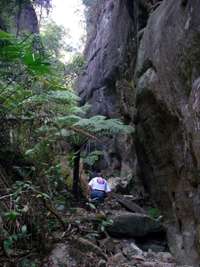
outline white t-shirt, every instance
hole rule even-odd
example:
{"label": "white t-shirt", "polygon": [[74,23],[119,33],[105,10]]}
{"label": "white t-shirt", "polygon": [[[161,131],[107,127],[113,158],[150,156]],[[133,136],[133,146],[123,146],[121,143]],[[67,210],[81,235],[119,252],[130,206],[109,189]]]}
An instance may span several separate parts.
{"label": "white t-shirt", "polygon": [[89,183],[89,186],[93,189],[91,190],[96,190],[94,189],[99,190],[107,192],[105,193],[111,192],[111,189],[106,180],[101,177],[96,177],[92,179]]}

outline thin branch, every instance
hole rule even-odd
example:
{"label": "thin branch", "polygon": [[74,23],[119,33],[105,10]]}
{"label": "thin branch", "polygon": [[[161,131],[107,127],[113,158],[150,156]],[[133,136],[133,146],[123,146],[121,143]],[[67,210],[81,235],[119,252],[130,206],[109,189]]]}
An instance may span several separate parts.
{"label": "thin branch", "polygon": [[5,195],[1,197],[0,196],[0,200],[1,200],[12,197],[12,196],[16,194],[14,192],[13,194]]}
{"label": "thin branch", "polygon": [[80,133],[84,135],[97,141],[100,141],[97,137],[91,134],[87,131],[80,128],[73,126],[71,126],[68,128],[78,133]]}
{"label": "thin branch", "polygon": [[[15,195],[17,195],[17,192],[7,195],[5,195],[1,197],[0,196],[0,200],[8,198],[10,198]],[[22,193],[26,193],[28,190],[24,191],[21,191],[20,194]]]}
{"label": "thin branch", "polygon": [[63,220],[62,218],[52,206],[47,203],[46,199],[43,198],[42,201],[47,210],[55,216],[62,226],[65,231],[66,229],[66,224]]}
{"label": "thin branch", "polygon": [[19,44],[20,45],[21,45],[30,38],[33,34],[34,33],[31,33],[25,37]]}

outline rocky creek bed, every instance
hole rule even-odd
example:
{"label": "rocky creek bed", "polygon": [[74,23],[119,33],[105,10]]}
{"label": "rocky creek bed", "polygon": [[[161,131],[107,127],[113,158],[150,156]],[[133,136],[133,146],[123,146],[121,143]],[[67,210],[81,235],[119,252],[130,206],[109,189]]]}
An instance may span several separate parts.
{"label": "rocky creek bed", "polygon": [[89,204],[80,208],[75,208],[73,213],[66,213],[65,217],[70,222],[67,230],[53,232],[51,238],[55,241],[48,254],[43,260],[41,266],[44,267],[91,267],[89,266],[108,267],[173,267],[178,266],[183,267],[183,265],[178,265],[168,249],[165,233],[165,227],[160,221],[161,217],[156,220],[147,215],[145,209],[136,204],[130,196],[115,195],[115,197],[105,202],[95,209],[93,205]]}

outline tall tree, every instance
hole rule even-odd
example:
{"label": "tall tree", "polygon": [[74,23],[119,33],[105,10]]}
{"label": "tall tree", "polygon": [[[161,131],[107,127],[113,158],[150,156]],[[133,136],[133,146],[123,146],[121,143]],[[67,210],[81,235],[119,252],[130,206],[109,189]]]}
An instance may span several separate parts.
{"label": "tall tree", "polygon": [[72,52],[73,48],[69,43],[70,38],[69,31],[66,31],[64,27],[60,25],[58,25],[53,21],[49,21],[43,24],[41,32],[42,41],[46,50],[49,54],[55,58],[60,59],[68,52]]}

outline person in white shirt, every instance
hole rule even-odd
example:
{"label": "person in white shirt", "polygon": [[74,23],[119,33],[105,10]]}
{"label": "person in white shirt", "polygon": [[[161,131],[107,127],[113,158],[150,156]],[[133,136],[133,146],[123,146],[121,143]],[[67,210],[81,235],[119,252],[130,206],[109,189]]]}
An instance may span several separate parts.
{"label": "person in white shirt", "polygon": [[103,202],[105,198],[111,191],[111,189],[108,183],[105,179],[101,177],[101,173],[99,171],[96,176],[90,180],[89,185],[90,197],[93,201],[94,199],[100,202]]}

